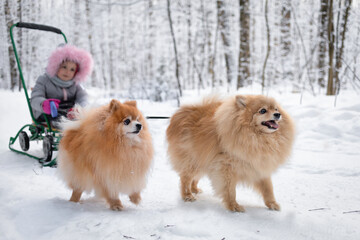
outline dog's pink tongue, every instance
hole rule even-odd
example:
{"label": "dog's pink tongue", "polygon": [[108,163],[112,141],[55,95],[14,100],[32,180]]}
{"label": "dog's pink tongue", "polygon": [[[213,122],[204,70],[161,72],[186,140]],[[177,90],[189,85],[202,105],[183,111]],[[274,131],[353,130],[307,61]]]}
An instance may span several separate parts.
{"label": "dog's pink tongue", "polygon": [[273,121],[269,121],[268,124],[273,128],[277,129],[279,127],[277,123]]}

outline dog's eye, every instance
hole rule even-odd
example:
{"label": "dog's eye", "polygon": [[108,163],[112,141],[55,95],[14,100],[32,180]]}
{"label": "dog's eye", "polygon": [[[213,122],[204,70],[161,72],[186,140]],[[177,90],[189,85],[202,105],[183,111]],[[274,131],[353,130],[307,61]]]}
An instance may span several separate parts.
{"label": "dog's eye", "polygon": [[268,111],[267,110],[263,108],[263,110],[262,108],[259,112],[260,114],[264,114]]}
{"label": "dog's eye", "polygon": [[125,121],[124,119],[124,125],[126,125],[130,124],[131,120],[130,122],[130,119],[126,119]]}

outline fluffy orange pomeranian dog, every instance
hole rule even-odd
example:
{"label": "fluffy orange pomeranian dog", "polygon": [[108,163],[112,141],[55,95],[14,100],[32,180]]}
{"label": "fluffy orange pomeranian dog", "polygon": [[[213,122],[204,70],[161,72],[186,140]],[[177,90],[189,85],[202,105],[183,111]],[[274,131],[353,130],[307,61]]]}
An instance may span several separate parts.
{"label": "fluffy orange pomeranian dog", "polygon": [[60,174],[68,185],[72,190],[72,195],[69,201],[78,202],[83,192],[88,192],[95,190],[96,195],[105,198],[107,202],[112,210],[122,210],[123,206],[119,198],[120,193],[128,195],[132,203],[137,204],[141,201],[140,191],[145,187],[148,173],[151,166],[153,155],[153,148],[151,136],[145,119],[137,107],[135,101],[129,101],[122,103],[116,100],[112,100],[108,105],[93,109],[86,113],[77,121],[75,126],[65,127],[59,147],[58,160],[58,167]]}
{"label": "fluffy orange pomeranian dog", "polygon": [[170,124],[167,130],[168,151],[173,169],[180,175],[181,187],[181,195],[184,201],[195,201],[195,195],[201,191],[197,185],[200,178],[206,174],[209,178],[216,194],[221,197],[227,209],[238,212],[244,212],[244,207],[238,204],[236,200],[236,185],[240,182],[253,187],[261,194],[266,206],[273,210],[280,210],[280,205],[275,201],[271,176],[276,169],[287,160],[291,153],[295,132],[292,119],[273,98],[257,95],[239,95],[225,100],[221,100],[217,98],[205,99],[202,104],[182,107],[171,117]]}

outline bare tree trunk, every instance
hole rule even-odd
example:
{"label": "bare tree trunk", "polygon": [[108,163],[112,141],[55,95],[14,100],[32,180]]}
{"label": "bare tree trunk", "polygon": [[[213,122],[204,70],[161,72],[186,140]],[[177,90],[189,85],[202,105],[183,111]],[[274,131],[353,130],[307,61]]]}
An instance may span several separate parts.
{"label": "bare tree trunk", "polygon": [[[22,29],[18,29],[17,41],[18,51],[18,52],[22,52],[23,48],[22,44],[23,40],[22,42],[23,33]],[[22,20],[22,2],[21,0],[17,0],[17,17],[21,23]],[[18,80],[18,90],[21,91],[22,87],[22,85],[21,80],[19,75]]]}
{"label": "bare tree trunk", "polygon": [[[208,71],[211,76],[211,83],[213,89],[215,86],[216,79],[215,74],[214,68],[215,66],[215,62],[217,50],[217,42],[218,36],[217,38],[219,26],[218,20],[216,23],[216,27],[214,39],[214,50],[212,55],[211,53],[209,60],[209,64]],[[209,38],[209,47],[210,49],[211,41],[210,36]]]}
{"label": "bare tree trunk", "polygon": [[81,23],[80,14],[80,0],[75,0],[74,3],[74,26],[77,26],[75,27],[74,28],[74,37],[73,44],[75,45],[79,45],[80,39],[80,35],[79,37],[80,31],[80,29],[82,25]]}
{"label": "bare tree trunk", "polygon": [[177,81],[179,92],[180,97],[182,97],[182,90],[180,81],[179,76],[179,68],[178,55],[176,41],[173,28],[173,23],[171,15],[170,2],[170,0],[167,0],[167,10],[169,22],[171,35],[172,37],[174,50],[175,58],[175,73]]}
{"label": "bare tree trunk", "polygon": [[154,36],[155,32],[154,34],[155,29],[153,21],[153,15],[154,11],[153,6],[153,0],[149,0],[148,3],[148,9],[149,7],[148,14],[149,28],[148,30],[149,34],[148,45],[147,64],[147,70],[148,78],[152,81],[154,77],[153,64],[153,48]]}
{"label": "bare tree trunk", "polygon": [[327,20],[328,14],[327,16],[328,8],[328,3],[327,5],[328,0],[321,0],[320,14],[320,18],[319,41],[319,45],[318,66],[318,70],[319,68],[318,75],[318,83],[321,87],[325,87],[326,63],[325,64],[326,59],[327,49],[326,43],[327,45]]}
{"label": "bare tree trunk", "polygon": [[232,70],[234,65],[233,64],[234,62],[232,57],[231,48],[230,33],[229,18],[228,14],[225,9],[225,5],[223,0],[217,0],[217,12],[219,27],[220,33],[225,51],[224,52],[225,61],[226,67],[228,92],[232,82],[232,76],[233,72]]}
{"label": "bare tree trunk", "polygon": [[100,59],[99,63],[102,63],[102,67],[100,68],[102,77],[101,76],[102,83],[100,83],[105,90],[108,91],[111,89],[109,71],[110,73],[109,66],[109,56],[107,51],[108,49],[108,43],[107,30],[105,29],[108,21],[107,19],[109,16],[105,15],[101,9],[100,16],[101,14],[100,21],[103,27],[100,28],[100,34],[105,40],[102,45],[101,43],[100,46],[100,51],[98,55]]}
{"label": "bare tree trunk", "polygon": [[[187,83],[194,88],[195,84],[195,80],[193,72],[193,65],[195,69],[196,67],[195,48],[192,44],[192,18],[191,20],[192,9],[191,0],[187,0],[186,2],[187,16],[187,21],[186,19],[187,25],[187,68],[187,74],[186,79],[183,83],[183,86],[186,90],[186,83]],[[199,87],[200,85],[201,80],[201,76],[200,74],[199,83]]]}
{"label": "bare tree trunk", "polygon": [[[306,62],[304,66],[305,69],[306,67],[306,72],[308,79],[308,83],[311,89],[313,94],[315,95],[315,93],[313,85],[313,79],[311,75],[311,67],[312,57],[313,55],[311,54],[311,56],[309,58],[306,50],[306,46],[301,29],[299,26],[295,12],[293,8],[292,7],[292,11],[294,12],[294,24],[295,22],[296,29],[300,38],[301,43],[303,52]],[[310,50],[310,53],[312,53],[314,52],[315,48]],[[303,74],[300,74],[300,80],[302,75]],[[305,82],[303,87],[304,88],[305,86]]]}
{"label": "bare tree trunk", "polygon": [[8,48],[9,59],[10,69],[10,89],[13,90],[15,89],[17,83],[19,78],[18,73],[16,67],[16,61],[13,48],[11,44],[10,36],[9,32],[10,28],[14,23],[13,19],[14,19],[11,15],[10,3],[9,5],[10,0],[5,0],[4,8],[5,14],[5,21],[7,22]]}
{"label": "bare tree trunk", "polygon": [[[353,74],[352,81],[353,83],[351,84],[355,84],[356,80],[358,80],[359,79],[356,74],[357,70],[357,59],[358,55],[357,53],[352,56],[353,62],[352,67],[353,65],[352,70],[350,66],[349,65],[350,70]],[[357,33],[356,35],[355,42],[360,42],[360,24],[359,24],[356,29],[357,29]]]}
{"label": "bare tree trunk", "polygon": [[238,89],[245,86],[245,81],[247,81],[250,76],[250,17],[249,4],[249,0],[239,0],[240,12],[240,42],[238,64],[237,88]]}
{"label": "bare tree trunk", "polygon": [[336,65],[335,72],[335,79],[334,94],[338,93],[340,89],[340,84],[339,73],[342,67],[342,58],[344,50],[345,39],[345,35],[347,30],[347,25],[349,17],[350,7],[351,9],[352,0],[345,0],[345,7],[346,5],[342,18],[342,26],[340,26],[340,31],[337,36],[338,39],[341,38],[341,44],[340,46],[336,46],[336,62],[335,67]]}
{"label": "bare tree trunk", "polygon": [[[92,36],[93,30],[93,25],[91,13],[90,6],[90,0],[86,0],[85,5],[87,29],[87,36],[89,44],[89,49],[91,54],[94,54],[93,41],[93,34]],[[90,85],[94,87],[96,86],[96,79],[97,69],[94,69],[94,71],[92,73]]]}
{"label": "bare tree trunk", "polygon": [[269,57],[271,49],[270,42],[270,32],[268,18],[268,0],[266,0],[265,3],[265,19],[267,35],[267,51],[263,66],[262,73],[262,85],[261,83],[262,89],[262,93],[264,93],[265,85],[265,76],[267,61]]}
{"label": "bare tree trunk", "polygon": [[204,0],[201,0],[200,4],[200,8],[202,12],[202,17],[204,32],[204,48],[206,49],[204,59],[204,63],[206,60],[206,63],[204,64],[207,68],[206,76],[210,76],[205,79],[209,78],[210,82],[209,84],[213,89],[215,86],[215,73],[214,68],[216,52],[216,48],[218,23],[216,20],[215,24],[216,26],[214,34],[214,42],[213,39],[212,40],[213,36],[211,29],[211,23],[209,17],[211,10],[204,5]]}
{"label": "bare tree trunk", "polygon": [[282,2],[281,11],[281,40],[282,50],[281,54],[284,58],[290,54],[291,48],[290,30],[291,26],[290,19],[291,21],[291,9],[290,4],[291,4],[290,0],[287,0]]}
{"label": "bare tree trunk", "polygon": [[110,0],[109,0],[108,5],[108,10],[107,8],[108,16],[108,21],[107,26],[108,38],[109,40],[107,44],[109,45],[109,67],[110,85],[111,89],[115,90],[117,88],[114,65],[114,60],[115,62],[114,55],[114,51],[112,50],[115,50],[114,41],[116,41],[115,39],[113,26],[112,22],[112,5]]}
{"label": "bare tree trunk", "polygon": [[334,34],[333,15],[333,0],[329,0],[328,11],[328,26],[327,30],[328,36],[328,43],[329,59],[328,74],[327,91],[326,95],[334,95],[334,68],[333,64],[334,48],[334,38],[335,38]]}
{"label": "bare tree trunk", "polygon": [[283,75],[282,79],[285,80],[293,81],[293,71],[292,67],[293,65],[291,61],[292,42],[291,35],[291,4],[290,0],[285,0],[282,2],[281,11],[281,27],[280,25],[281,31],[280,41],[281,47],[281,55],[282,59]]}

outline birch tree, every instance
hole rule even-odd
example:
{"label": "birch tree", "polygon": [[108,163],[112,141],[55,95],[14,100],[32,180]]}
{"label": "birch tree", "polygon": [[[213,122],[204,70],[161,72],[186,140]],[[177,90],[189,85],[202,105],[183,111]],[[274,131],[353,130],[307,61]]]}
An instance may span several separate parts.
{"label": "birch tree", "polygon": [[270,40],[270,32],[268,16],[268,0],[266,0],[265,3],[265,8],[264,13],[266,29],[267,43],[266,54],[263,66],[261,79],[262,93],[264,93],[265,87],[265,75],[267,63],[270,53],[271,49]]}
{"label": "birch tree", "polygon": [[340,79],[339,74],[341,70],[345,45],[345,40],[347,29],[348,22],[352,0],[345,0],[345,5],[343,11],[338,12],[343,16],[338,15],[338,21],[341,22],[339,25],[337,32],[336,57],[335,55],[336,60],[335,67],[335,88],[332,93],[332,95],[338,93],[340,89]]}
{"label": "birch tree", "polygon": [[239,0],[240,14],[240,18],[239,16],[240,22],[240,38],[239,40],[240,44],[239,49],[238,66],[237,89],[245,86],[245,81],[248,81],[250,76],[250,19],[249,0]]}
{"label": "birch tree", "polygon": [[[7,29],[7,33],[6,33],[8,37],[7,39],[8,51],[9,60],[10,74],[10,89],[13,91],[18,83],[19,77],[17,70],[16,63],[16,61],[13,48],[11,44],[10,36],[9,32],[11,27],[15,22],[14,21],[14,17],[12,11],[15,8],[12,8],[13,1],[9,0],[5,0],[4,7],[5,14],[5,18]],[[18,29],[15,29],[14,32],[16,35],[15,31]],[[16,38],[15,41],[19,41]]]}
{"label": "birch tree", "polygon": [[327,5],[328,0],[321,0],[320,3],[321,4],[319,18],[319,31],[318,62],[318,80],[317,80],[320,87],[325,87],[326,66],[327,46],[327,35],[328,3]]}
{"label": "birch tree", "polygon": [[292,81],[293,79],[293,70],[291,58],[292,45],[291,36],[291,0],[284,0],[283,2],[282,0],[281,11],[281,19],[280,28],[281,34],[280,38],[281,50],[282,65],[283,69],[283,74],[282,79],[285,80]]}
{"label": "birch tree", "polygon": [[233,57],[231,50],[231,44],[230,27],[229,16],[225,5],[223,0],[217,0],[217,12],[219,31],[224,49],[224,54],[226,69],[227,86],[227,90],[229,91],[232,83],[234,62]]}
{"label": "birch tree", "polygon": [[[93,40],[93,32],[94,26],[93,24],[91,11],[90,6],[90,0],[86,0],[85,3],[86,22],[87,26],[87,38],[90,52],[93,53],[94,53]],[[90,79],[91,83],[89,83],[93,86],[96,86],[96,75],[97,71],[95,70],[94,70]]]}
{"label": "birch tree", "polygon": [[7,45],[8,36],[7,31],[8,31],[7,26],[5,23],[5,4],[0,4],[0,31],[5,34],[0,34],[0,42],[2,42],[4,47],[0,48],[0,55],[3,57],[0,57],[0,88],[5,89],[9,89],[10,82],[8,81],[9,77],[9,61]]}
{"label": "birch tree", "polygon": [[170,27],[170,31],[173,43],[174,52],[175,58],[175,74],[177,82],[179,94],[181,98],[182,95],[182,89],[179,76],[179,64],[177,47],[176,40],[173,27],[173,23],[171,14],[170,1],[171,0],[167,0],[167,9],[168,19]]}
{"label": "birch tree", "polygon": [[328,55],[329,62],[328,65],[328,73],[327,90],[326,94],[329,95],[333,95],[334,91],[334,69],[333,62],[334,50],[335,36],[334,32],[333,15],[333,0],[329,0],[328,5],[328,18],[327,16],[328,21],[327,25]]}
{"label": "birch tree", "polygon": [[153,0],[149,0],[148,3],[148,14],[147,19],[148,17],[147,37],[147,45],[146,50],[147,48],[146,65],[146,69],[145,73],[147,74],[147,78],[151,80],[150,81],[154,79],[154,71],[153,56],[153,52],[154,46],[153,48],[153,43],[155,40],[155,33],[156,29],[154,23],[154,13]]}

